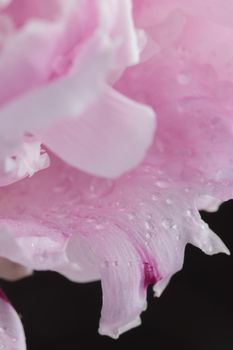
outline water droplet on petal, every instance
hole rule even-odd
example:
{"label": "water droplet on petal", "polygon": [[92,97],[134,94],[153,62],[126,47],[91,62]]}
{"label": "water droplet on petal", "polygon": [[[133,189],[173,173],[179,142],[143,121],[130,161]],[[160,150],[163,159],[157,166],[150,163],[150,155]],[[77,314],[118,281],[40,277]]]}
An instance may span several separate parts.
{"label": "water droplet on petal", "polygon": [[107,260],[105,260],[102,265],[103,268],[108,268],[109,266],[109,261]]}
{"label": "water droplet on petal", "polygon": [[135,215],[131,213],[128,214],[128,218],[131,222],[132,221],[135,219]]}
{"label": "water droplet on petal", "polygon": [[169,205],[172,204],[172,200],[169,198],[168,197],[165,201],[167,202],[165,203]]}
{"label": "water droplet on petal", "polygon": [[145,223],[145,227],[148,231],[151,227],[151,225],[149,221],[146,221]]}
{"label": "water droplet on petal", "polygon": [[208,224],[204,223],[201,224],[201,229],[204,230],[210,229],[209,228]]}
{"label": "water droplet on petal", "polygon": [[184,85],[188,85],[190,81],[190,80],[189,76],[185,75],[187,74],[181,73],[177,76],[177,80],[179,84]]}
{"label": "water droplet on petal", "polygon": [[147,231],[146,236],[147,239],[151,239],[152,237],[152,235],[149,231],[148,233]]}
{"label": "water droplet on petal", "polygon": [[114,182],[110,180],[106,180],[102,179],[94,178],[91,183],[89,189],[89,196],[92,198],[100,198],[104,196],[109,194],[113,190],[114,184]]}
{"label": "water droplet on petal", "polygon": [[170,219],[165,219],[167,220],[163,220],[162,225],[165,229],[167,229],[171,226]]}
{"label": "water droplet on petal", "polygon": [[95,228],[97,229],[95,230],[99,230],[98,231],[102,229],[103,229],[103,225],[99,224],[96,224]]}
{"label": "water droplet on petal", "polygon": [[169,218],[162,221],[162,225],[165,229],[174,228],[172,229],[177,229],[177,226],[172,219]]}
{"label": "water droplet on petal", "polygon": [[161,180],[162,181],[157,181],[156,184],[159,188],[167,188],[168,186],[168,182]]}

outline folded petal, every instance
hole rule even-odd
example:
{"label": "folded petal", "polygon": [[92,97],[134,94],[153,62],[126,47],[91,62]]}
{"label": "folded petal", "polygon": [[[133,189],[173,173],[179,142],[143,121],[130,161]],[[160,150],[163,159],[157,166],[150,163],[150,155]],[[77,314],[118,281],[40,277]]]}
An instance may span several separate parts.
{"label": "folded petal", "polygon": [[2,291],[0,293],[0,325],[1,329],[0,336],[0,342],[2,349],[13,350],[26,350],[26,345],[23,327],[19,317],[16,312],[10,304]]}
{"label": "folded petal", "polygon": [[138,164],[143,158],[147,150],[153,139],[154,133],[154,114],[151,109],[141,104],[136,103],[113,90],[107,89],[101,98],[78,119],[72,119],[60,123],[54,126],[43,133],[37,135],[47,147],[68,163],[80,169],[96,175],[107,177],[115,177],[132,168]]}

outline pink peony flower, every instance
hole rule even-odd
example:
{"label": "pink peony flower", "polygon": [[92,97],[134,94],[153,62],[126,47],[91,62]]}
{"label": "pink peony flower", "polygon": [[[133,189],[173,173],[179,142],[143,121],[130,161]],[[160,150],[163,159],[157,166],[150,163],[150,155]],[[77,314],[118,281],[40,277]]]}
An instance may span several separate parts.
{"label": "pink peony flower", "polygon": [[[210,255],[221,252],[229,253],[228,249],[201,219],[198,209],[215,210],[221,202],[233,197],[232,121],[233,107],[233,50],[230,44],[233,31],[233,5],[226,1],[173,0],[57,1],[15,0],[2,4],[1,16],[3,29],[0,58],[1,82],[0,97],[1,101],[0,116],[2,122],[0,131],[1,153],[1,185],[0,194],[0,252],[3,277],[9,272],[9,278],[30,274],[30,270],[54,270],[77,282],[84,282],[102,279],[103,303],[99,332],[116,338],[123,332],[140,324],[140,314],[146,307],[146,294],[148,285],[153,284],[156,297],[160,295],[173,274],[182,268],[186,243],[192,243]],[[157,116],[157,129],[153,143],[142,164],[129,172],[143,156],[153,137],[155,112]],[[32,173],[47,167],[32,177]]]}

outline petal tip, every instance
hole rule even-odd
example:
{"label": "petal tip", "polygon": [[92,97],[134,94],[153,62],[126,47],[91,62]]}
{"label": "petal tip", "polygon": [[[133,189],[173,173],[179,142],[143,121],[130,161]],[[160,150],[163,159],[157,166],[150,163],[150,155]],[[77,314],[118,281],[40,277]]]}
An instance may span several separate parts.
{"label": "petal tip", "polygon": [[122,326],[113,326],[103,325],[101,323],[98,331],[100,335],[105,335],[110,337],[114,339],[118,339],[120,335],[124,333],[133,328],[135,328],[141,325],[141,319],[138,315],[135,319]]}

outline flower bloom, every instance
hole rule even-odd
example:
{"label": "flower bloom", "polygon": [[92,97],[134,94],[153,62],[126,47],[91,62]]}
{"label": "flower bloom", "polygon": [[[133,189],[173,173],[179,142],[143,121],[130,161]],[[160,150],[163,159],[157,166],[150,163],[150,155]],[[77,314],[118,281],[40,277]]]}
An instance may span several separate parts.
{"label": "flower bloom", "polygon": [[[1,3],[2,38],[0,58],[1,82],[0,97],[1,141],[0,196],[0,252],[3,277],[11,278],[28,274],[32,270],[54,270],[77,282],[83,282],[101,279],[103,294],[103,304],[99,333],[115,337],[140,323],[140,313],[146,308],[146,291],[149,284],[153,284],[156,297],[160,295],[174,273],[182,268],[186,243],[194,244],[208,254],[229,253],[222,241],[202,222],[198,209],[215,210],[222,201],[232,198],[232,183],[233,163],[232,159],[233,69],[233,48],[230,44],[233,31],[233,5],[227,1],[175,0],[101,0],[58,1],[15,0]],[[141,164],[132,169],[143,157],[150,144],[150,148]],[[157,128],[154,139],[155,114],[157,117]]]}

